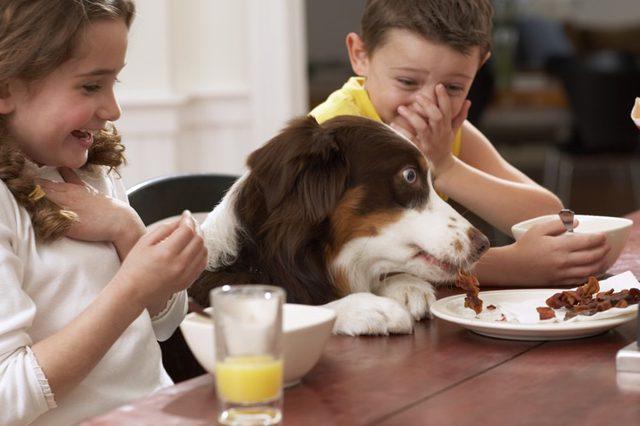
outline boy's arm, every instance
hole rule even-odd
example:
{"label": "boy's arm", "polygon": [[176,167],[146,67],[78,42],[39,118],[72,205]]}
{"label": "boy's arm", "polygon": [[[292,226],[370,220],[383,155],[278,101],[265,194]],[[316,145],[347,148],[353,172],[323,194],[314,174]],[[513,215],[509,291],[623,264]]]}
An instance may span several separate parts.
{"label": "boy's arm", "polygon": [[465,121],[462,127],[462,146],[459,158],[455,158],[450,167],[434,177],[434,186],[437,191],[450,197],[502,231],[510,235],[510,229],[513,224],[537,216],[556,213],[562,208],[562,204],[556,196],[530,179],[502,158],[485,136],[470,123]]}
{"label": "boy's arm", "polygon": [[[468,101],[464,102],[459,112],[453,117],[451,100],[443,86],[439,83],[435,89],[436,100],[418,95],[414,104],[409,107],[404,106],[398,107],[400,122],[391,123],[391,126],[414,142],[430,161],[434,186],[438,192],[450,197],[469,209],[500,230],[508,234],[512,225],[526,219],[546,214],[555,214],[562,208],[562,204],[555,195],[538,185],[503,159],[494,148],[485,136],[465,119],[470,105]],[[460,157],[453,157],[451,148],[454,136],[459,127],[462,133]]]}
{"label": "boy's arm", "polygon": [[[476,265],[473,271],[484,285],[519,287],[566,285],[584,282],[588,276],[603,274],[606,269],[606,255],[611,248],[603,234],[580,234],[566,235],[561,220],[536,225],[516,242],[508,246],[491,248]],[[498,222],[492,224],[509,233],[510,224],[535,216],[546,214],[556,214],[561,207],[560,201],[551,193],[534,182],[502,158],[484,136],[469,123],[465,122],[462,132],[462,147],[460,158],[452,168],[443,173],[446,179],[449,172],[458,173],[458,186],[474,178],[474,191],[460,191],[451,197],[465,198],[461,203],[476,203],[474,207],[466,206],[479,214]],[[505,227],[499,227],[499,223],[507,223]]]}

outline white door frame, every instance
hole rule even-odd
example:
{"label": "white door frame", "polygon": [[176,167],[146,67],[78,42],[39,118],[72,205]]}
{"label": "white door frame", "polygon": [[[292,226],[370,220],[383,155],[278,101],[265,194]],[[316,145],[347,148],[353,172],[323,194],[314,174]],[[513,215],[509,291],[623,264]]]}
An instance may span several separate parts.
{"label": "white door frame", "polygon": [[253,139],[256,147],[274,136],[291,118],[306,114],[308,110],[308,90],[305,11],[305,0],[248,0],[247,7],[249,15],[248,21],[250,66],[250,96],[252,101]]}

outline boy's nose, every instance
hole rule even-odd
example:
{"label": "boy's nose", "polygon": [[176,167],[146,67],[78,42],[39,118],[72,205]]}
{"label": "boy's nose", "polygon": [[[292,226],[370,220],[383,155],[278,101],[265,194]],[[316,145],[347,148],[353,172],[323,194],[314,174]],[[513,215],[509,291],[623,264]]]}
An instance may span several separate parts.
{"label": "boy's nose", "polygon": [[436,86],[426,85],[425,86],[421,88],[422,89],[415,94],[419,94],[423,96],[425,98],[430,102],[434,102],[435,96],[435,87]]}

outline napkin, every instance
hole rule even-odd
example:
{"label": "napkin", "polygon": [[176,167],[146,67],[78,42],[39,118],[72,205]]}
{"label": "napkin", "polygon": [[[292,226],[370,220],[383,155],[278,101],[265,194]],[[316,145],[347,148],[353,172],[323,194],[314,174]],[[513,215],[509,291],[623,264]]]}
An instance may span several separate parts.
{"label": "napkin", "polygon": [[[546,299],[559,292],[567,290],[565,289],[549,289],[548,291],[540,292],[539,296],[530,297],[520,302],[506,302],[494,303],[499,313],[504,315],[509,322],[524,323],[548,323],[559,322],[566,323],[578,321],[590,321],[632,314],[636,312],[638,306],[634,304],[624,308],[612,308],[606,311],[600,312],[590,316],[579,315],[564,322],[565,308],[555,310],[556,318],[545,320],[540,320],[536,307],[546,307]],[[625,272],[600,281],[600,292],[612,289],[616,292],[634,287],[640,289],[640,284],[632,272],[627,271]],[[489,314],[494,317],[496,313]],[[570,290],[576,290],[576,287]]]}

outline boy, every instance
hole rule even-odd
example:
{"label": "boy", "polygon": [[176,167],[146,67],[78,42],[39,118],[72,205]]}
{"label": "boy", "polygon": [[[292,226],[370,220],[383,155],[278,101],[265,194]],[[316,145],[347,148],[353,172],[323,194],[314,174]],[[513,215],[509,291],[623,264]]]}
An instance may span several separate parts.
{"label": "boy", "polygon": [[[335,116],[346,114],[363,116],[388,124],[416,144],[428,158],[434,186],[439,193],[451,198],[504,232],[509,233],[512,225],[526,219],[546,214],[556,214],[563,207],[558,198],[534,182],[503,159],[483,134],[465,119],[471,104],[466,97],[477,72],[489,57],[493,10],[489,0],[367,0],[362,20],[362,36],[352,32],[347,35],[346,42],[352,68],[359,77],[354,77],[309,113],[321,122]],[[584,281],[588,276],[604,273],[605,256],[610,248],[603,234],[585,234],[563,235],[564,229],[559,220],[533,227],[522,239],[508,246],[493,248],[476,265],[474,273],[484,285],[509,286],[557,285]]]}

